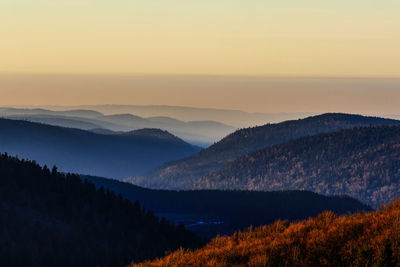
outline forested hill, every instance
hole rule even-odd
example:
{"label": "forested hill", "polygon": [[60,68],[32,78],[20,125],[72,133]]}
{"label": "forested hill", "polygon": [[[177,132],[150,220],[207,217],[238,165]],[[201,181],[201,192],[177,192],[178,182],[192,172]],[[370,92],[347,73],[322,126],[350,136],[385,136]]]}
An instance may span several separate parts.
{"label": "forested hill", "polygon": [[61,171],[96,175],[121,179],[127,177],[138,175],[168,161],[179,159],[197,152],[199,148],[191,145],[165,131],[154,129],[140,130],[121,135],[112,135],[98,134],[82,130],[47,125],[23,121],[0,119],[0,152],[6,152],[12,155],[17,155],[21,158],[28,158],[37,160],[41,164],[54,165],[58,166]]}
{"label": "forested hill", "polygon": [[323,266],[327,267],[344,266],[364,267],[369,266],[391,267],[399,266],[400,258],[400,200],[375,212],[365,213],[338,217],[330,212],[324,213],[315,218],[291,224],[284,221],[278,221],[273,224],[256,228],[252,228],[245,232],[239,232],[229,237],[217,237],[203,248],[193,251],[179,250],[161,259],[132,266],[137,267],[188,266],[220,267],[233,266],[274,267],[297,266]]}
{"label": "forested hill", "polygon": [[195,188],[263,190],[308,190],[324,194],[345,194],[358,199],[377,208],[380,204],[394,199],[400,195],[400,126],[373,126],[344,130],[337,132],[306,137],[264,149],[244,156],[226,165],[218,171],[200,179]]}
{"label": "forested hill", "polygon": [[[327,210],[340,214],[345,214],[371,210],[369,207],[354,199],[346,196],[326,196],[306,191],[283,191],[267,192],[245,191],[213,190],[183,191],[155,190],[143,188],[131,184],[103,178],[85,176],[84,178],[93,183],[98,187],[103,187],[121,194],[133,202],[139,200],[145,208],[161,214],[174,221],[181,220],[190,229],[202,236],[209,238],[218,235],[230,234],[239,229],[271,223],[279,219],[294,221],[311,217]],[[204,224],[197,224],[200,220]],[[215,224],[212,222],[220,222]]]}
{"label": "forested hill", "polygon": [[131,262],[162,256],[167,251],[182,247],[192,248],[201,245],[202,241],[192,233],[181,227],[175,227],[165,220],[160,220],[151,213],[143,211],[138,202],[133,203],[102,188],[97,191],[92,183],[82,182],[79,176],[69,174],[65,175],[58,173],[54,167],[51,171],[46,167],[41,167],[34,162],[21,160],[1,154],[0,162],[0,266],[125,266]]}
{"label": "forested hill", "polygon": [[399,125],[400,121],[396,120],[337,113],[329,113],[298,120],[287,121],[280,123],[267,125],[239,130],[231,134],[212,146],[184,159],[169,163],[141,177],[128,180],[135,184],[147,187],[167,189],[185,189],[192,188],[193,183],[201,177],[217,170],[228,162],[246,154],[271,146],[306,136],[336,131],[360,126],[383,125]]}

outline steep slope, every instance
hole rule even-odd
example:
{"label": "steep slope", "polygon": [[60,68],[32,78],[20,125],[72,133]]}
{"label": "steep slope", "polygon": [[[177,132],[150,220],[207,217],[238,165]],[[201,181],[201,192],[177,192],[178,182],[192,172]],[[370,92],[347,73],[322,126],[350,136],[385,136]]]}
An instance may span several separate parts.
{"label": "steep slope", "polygon": [[229,135],[217,143],[187,158],[174,162],[169,163],[154,170],[141,177],[128,180],[135,184],[147,187],[169,189],[190,189],[199,178],[217,170],[230,161],[248,153],[261,149],[305,136],[334,131],[360,126],[400,124],[400,121],[373,117],[366,117],[358,115],[340,114],[331,113],[307,118],[299,120],[289,121],[276,124],[268,124],[263,126],[239,130]]}
{"label": "steep slope", "polygon": [[279,219],[286,219],[291,221],[303,219],[314,216],[323,211],[330,210],[338,214],[344,214],[370,210],[370,208],[351,198],[343,196],[324,196],[305,191],[287,191],[267,192],[245,191],[222,191],[216,190],[182,191],[152,190],[113,180],[97,177],[83,177],[98,187],[103,187],[121,194],[132,202],[139,201],[145,207],[177,223],[182,222],[189,229],[206,238],[214,237],[218,235],[230,234],[239,229],[271,223]]}
{"label": "steep slope", "polygon": [[400,200],[375,212],[339,217],[330,212],[324,213],[315,218],[291,224],[280,221],[268,226],[264,226],[254,229],[250,229],[246,232],[239,232],[230,237],[218,237],[213,240],[205,247],[194,251],[179,250],[161,259],[132,266],[144,266],[148,267],[165,266],[211,266],[215,267],[232,266],[274,267],[293,266],[324,266],[328,267],[343,266],[353,266],[357,267],[368,266],[399,266],[400,258]]}
{"label": "steep slope", "polygon": [[54,168],[51,172],[47,167],[42,168],[34,162],[21,160],[1,154],[0,161],[0,266],[125,266],[132,261],[138,261],[164,255],[165,251],[182,247],[197,247],[203,242],[192,233],[181,227],[176,227],[165,220],[160,220],[150,212],[145,212],[138,202],[134,203],[128,201],[103,188],[96,190],[94,185],[86,181],[84,182],[76,175],[58,173]]}
{"label": "steep slope", "polygon": [[140,134],[110,135],[98,134],[82,130],[58,127],[22,121],[0,119],[0,151],[19,156],[21,158],[34,158],[40,163],[50,166],[57,165],[63,171],[117,178],[122,178],[137,175],[167,161],[182,158],[198,151],[199,149],[168,133],[157,129],[146,130]]}
{"label": "steep slope", "polygon": [[206,188],[256,190],[308,190],[324,194],[345,194],[358,199],[368,204],[376,207],[380,204],[393,200],[400,195],[400,126],[371,126],[344,130],[337,132],[306,137],[264,149],[244,156],[226,165],[216,172],[202,178],[198,182],[195,188]]}

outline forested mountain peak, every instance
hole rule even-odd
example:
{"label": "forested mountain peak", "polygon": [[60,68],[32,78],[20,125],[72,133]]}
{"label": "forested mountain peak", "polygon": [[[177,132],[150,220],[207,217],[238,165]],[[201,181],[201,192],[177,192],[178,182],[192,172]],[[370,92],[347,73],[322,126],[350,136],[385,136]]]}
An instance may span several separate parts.
{"label": "forested mountain peak", "polygon": [[396,120],[340,113],[328,113],[310,117],[304,119],[292,120],[279,123],[241,129],[227,136],[215,144],[187,158],[166,164],[150,172],[144,176],[129,180],[136,184],[148,187],[157,188],[175,189],[190,188],[201,177],[209,174],[217,170],[229,162],[243,155],[271,146],[306,136],[342,130],[356,127],[376,125],[399,125],[400,121]]}
{"label": "forested mountain peak", "polygon": [[217,171],[201,178],[193,188],[264,190],[309,190],[327,195],[336,194],[345,194],[376,207],[383,203],[393,200],[400,195],[400,126],[381,126],[359,127],[331,133],[327,133],[304,137],[257,151],[241,157],[227,164]]}

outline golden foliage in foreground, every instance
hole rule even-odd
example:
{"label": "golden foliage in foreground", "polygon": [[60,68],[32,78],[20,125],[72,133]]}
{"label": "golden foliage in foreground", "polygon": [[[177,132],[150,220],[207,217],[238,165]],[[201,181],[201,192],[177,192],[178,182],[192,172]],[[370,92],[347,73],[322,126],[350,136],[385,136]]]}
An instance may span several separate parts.
{"label": "golden foliage in foreground", "polygon": [[203,248],[193,251],[179,250],[161,259],[132,266],[260,266],[400,266],[400,199],[374,212],[339,217],[330,212],[326,212],[315,218],[291,224],[285,221],[278,221],[271,225],[259,227],[255,229],[250,228],[245,232],[239,232],[230,237],[217,237]]}

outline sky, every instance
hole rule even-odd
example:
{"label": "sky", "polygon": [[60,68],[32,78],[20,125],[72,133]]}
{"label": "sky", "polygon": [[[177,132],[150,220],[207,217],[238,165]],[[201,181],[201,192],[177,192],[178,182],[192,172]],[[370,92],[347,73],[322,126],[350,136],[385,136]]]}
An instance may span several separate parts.
{"label": "sky", "polygon": [[0,0],[0,73],[115,74],[173,74],[301,76],[400,77],[400,0],[201,0],[142,0]]}
{"label": "sky", "polygon": [[337,111],[357,113],[400,113],[398,102],[400,95],[400,0],[233,0],[145,0],[0,0],[0,105],[71,105],[104,104],[169,105],[237,109],[254,112],[316,112]]}

